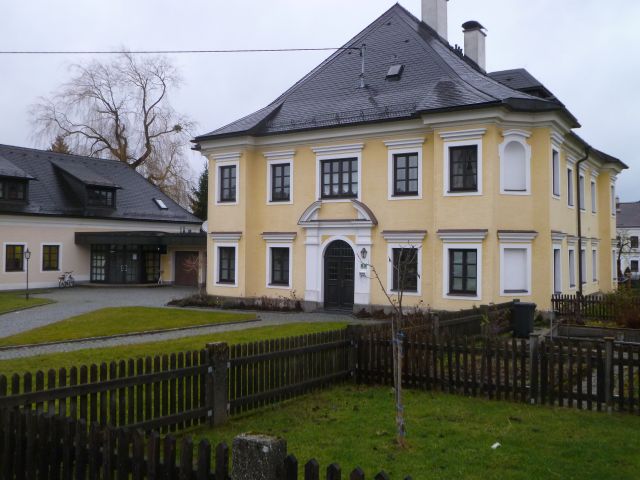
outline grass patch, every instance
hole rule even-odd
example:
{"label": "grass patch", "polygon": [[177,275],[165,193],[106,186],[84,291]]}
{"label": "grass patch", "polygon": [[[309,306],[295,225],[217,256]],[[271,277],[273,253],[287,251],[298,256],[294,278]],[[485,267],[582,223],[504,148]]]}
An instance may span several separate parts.
{"label": "grass patch", "polygon": [[181,338],[171,340],[106,348],[87,349],[75,351],[34,356],[0,361],[0,373],[8,376],[16,373],[33,372],[39,370],[66,368],[123,359],[143,357],[190,350],[198,350],[203,348],[208,342],[226,342],[230,344],[236,344],[274,338],[288,337],[340,329],[346,327],[346,322],[327,322],[325,323],[298,323],[254,328]]}
{"label": "grass patch", "polygon": [[[640,469],[640,434],[640,417],[620,414],[607,414],[493,401],[420,391],[405,391],[405,408],[408,433],[406,449],[398,448],[395,442],[393,395],[391,389],[382,387],[359,387],[350,385],[320,392],[267,409],[235,418],[226,425],[210,430],[196,430],[188,433],[196,439],[207,437],[214,446],[223,440],[230,445],[235,435],[249,431],[274,435],[286,438],[289,452],[295,454],[301,466],[312,457],[318,459],[323,473],[330,462],[340,463],[344,479],[355,466],[362,467],[370,479],[382,468],[395,480],[411,475],[413,479],[504,479],[561,478],[566,479],[599,478],[636,479]],[[489,447],[499,441],[502,446],[494,451]]]}
{"label": "grass patch", "polygon": [[58,322],[0,339],[0,346],[34,344],[70,340],[74,339],[132,333],[177,328],[182,328],[201,325],[212,325],[233,322],[255,320],[256,314],[245,314],[144,307],[113,307],[101,309],[66,319]]}
{"label": "grass patch", "polygon": [[6,313],[42,305],[53,303],[55,302],[49,299],[30,296],[29,300],[26,300],[24,292],[5,292],[0,294],[0,314]]}

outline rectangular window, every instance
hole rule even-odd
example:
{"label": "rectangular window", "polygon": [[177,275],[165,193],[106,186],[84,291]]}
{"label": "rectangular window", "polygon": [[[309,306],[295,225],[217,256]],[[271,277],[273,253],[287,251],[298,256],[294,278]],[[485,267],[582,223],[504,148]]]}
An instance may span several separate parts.
{"label": "rectangular window", "polygon": [[639,244],[639,240],[638,236],[631,236],[630,239],[630,247],[633,249],[637,249]]}
{"label": "rectangular window", "polygon": [[219,202],[236,202],[236,165],[228,165],[219,167],[219,176],[220,174],[219,185],[220,195]]}
{"label": "rectangular window", "polygon": [[611,269],[612,275],[612,280],[617,281],[619,275],[618,268],[617,259],[617,255],[616,250],[612,250],[612,271]]}
{"label": "rectangular window", "polygon": [[575,250],[571,249],[569,251],[569,284],[570,288],[575,288],[576,284],[575,275],[576,275],[575,256]]}
{"label": "rectangular window", "polygon": [[583,248],[580,252],[580,258],[581,278],[582,284],[586,284],[587,283],[586,256],[586,252]]}
{"label": "rectangular window", "polygon": [[465,146],[449,147],[449,188],[450,192],[469,192],[478,191],[478,148],[475,144],[470,146]]}
{"label": "rectangular window", "polygon": [[410,153],[408,154],[393,154],[394,196],[413,196],[418,195],[419,191],[418,186],[418,176],[419,172],[418,163],[418,153]]}
{"label": "rectangular window", "polygon": [[596,182],[593,180],[591,180],[591,207],[592,213],[596,213],[597,211],[597,207],[596,186]]}
{"label": "rectangular window", "polygon": [[573,205],[574,207],[574,199],[573,176],[573,171],[571,168],[567,168],[567,196],[568,206],[572,207]]}
{"label": "rectangular window", "polygon": [[393,255],[392,290],[397,292],[402,290],[404,292],[418,292],[418,260],[419,256],[417,248],[393,248]]}
{"label": "rectangular window", "polygon": [[115,205],[115,191],[112,189],[104,188],[100,188],[88,187],[87,190],[87,199],[88,205],[92,206],[101,207],[113,208]]}
{"label": "rectangular window", "polygon": [[521,248],[504,248],[503,253],[503,293],[507,294],[520,293],[528,293],[528,282],[527,249]]}
{"label": "rectangular window", "polygon": [[583,175],[579,175],[579,207],[581,210],[585,210],[585,179]]}
{"label": "rectangular window", "polygon": [[553,149],[552,154],[552,167],[553,195],[560,196],[560,163],[559,152]]}
{"label": "rectangular window", "polygon": [[610,189],[610,193],[611,215],[616,215],[616,205],[615,190],[615,186],[611,185]]}
{"label": "rectangular window", "polygon": [[15,201],[25,201],[27,197],[27,183],[26,181],[10,179],[0,179],[0,200]]}
{"label": "rectangular window", "polygon": [[453,294],[476,295],[477,291],[477,250],[473,249],[449,249],[449,293]]}
{"label": "rectangular window", "polygon": [[25,249],[24,245],[6,245],[5,252],[5,272],[20,272],[24,271],[24,253]]}
{"label": "rectangular window", "polygon": [[554,293],[562,293],[561,274],[561,250],[558,248],[554,248],[553,253],[554,283]]}
{"label": "rectangular window", "polygon": [[108,245],[92,245],[91,250],[90,277],[91,282],[106,282],[106,269]]}
{"label": "rectangular window", "polygon": [[271,268],[270,285],[277,285],[288,286],[290,281],[289,276],[289,272],[290,252],[289,248],[283,247],[271,247]]}
{"label": "rectangular window", "polygon": [[235,284],[235,247],[218,247],[218,283]]}
{"label": "rectangular window", "polygon": [[283,163],[281,164],[275,164],[271,165],[271,202],[290,201],[290,163]]}
{"label": "rectangular window", "polygon": [[144,246],[143,248],[145,275],[146,282],[151,283],[156,283],[159,281],[161,274],[161,255],[159,247],[151,246]]}
{"label": "rectangular window", "polygon": [[357,158],[347,158],[345,159],[321,160],[321,170],[322,174],[321,181],[321,198],[353,198],[358,196],[358,162]]}
{"label": "rectangular window", "polygon": [[631,260],[630,264],[630,268],[631,272],[637,273],[639,270],[639,261],[637,260]]}
{"label": "rectangular window", "polygon": [[61,248],[57,245],[43,245],[42,250],[42,271],[59,271],[59,250]]}
{"label": "rectangular window", "polygon": [[597,251],[596,249],[592,249],[592,281],[597,283],[598,279],[597,256]]}

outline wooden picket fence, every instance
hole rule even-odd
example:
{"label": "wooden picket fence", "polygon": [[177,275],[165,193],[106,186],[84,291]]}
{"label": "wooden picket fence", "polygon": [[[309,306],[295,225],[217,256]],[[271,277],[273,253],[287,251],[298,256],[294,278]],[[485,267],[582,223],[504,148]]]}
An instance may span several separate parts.
{"label": "wooden picket fence", "polygon": [[[591,318],[599,320],[615,322],[619,317],[616,304],[613,300],[603,295],[588,295],[584,296],[564,294],[554,294],[552,297],[552,309],[562,317],[570,319],[574,319],[579,316],[583,318]],[[633,305],[640,311],[640,295],[633,300]]]}

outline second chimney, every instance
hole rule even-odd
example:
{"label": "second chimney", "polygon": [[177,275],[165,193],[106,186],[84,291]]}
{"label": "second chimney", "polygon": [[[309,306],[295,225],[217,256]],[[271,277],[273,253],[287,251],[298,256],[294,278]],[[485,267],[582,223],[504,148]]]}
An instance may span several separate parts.
{"label": "second chimney", "polygon": [[464,36],[464,54],[478,65],[481,69],[486,70],[486,65],[485,42],[486,35],[484,27],[477,21],[468,21],[462,25]]}
{"label": "second chimney", "polygon": [[446,40],[448,40],[447,29],[447,4],[448,0],[422,0],[422,21],[435,30],[440,36]]}

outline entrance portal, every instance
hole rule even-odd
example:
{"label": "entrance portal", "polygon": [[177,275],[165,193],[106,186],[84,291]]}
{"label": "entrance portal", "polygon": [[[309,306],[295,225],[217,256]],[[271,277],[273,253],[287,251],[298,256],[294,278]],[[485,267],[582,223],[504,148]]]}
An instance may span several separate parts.
{"label": "entrance portal", "polygon": [[352,309],[354,304],[354,283],[355,255],[350,245],[346,242],[342,240],[334,240],[327,248],[324,257],[324,304],[325,308],[343,309]]}

